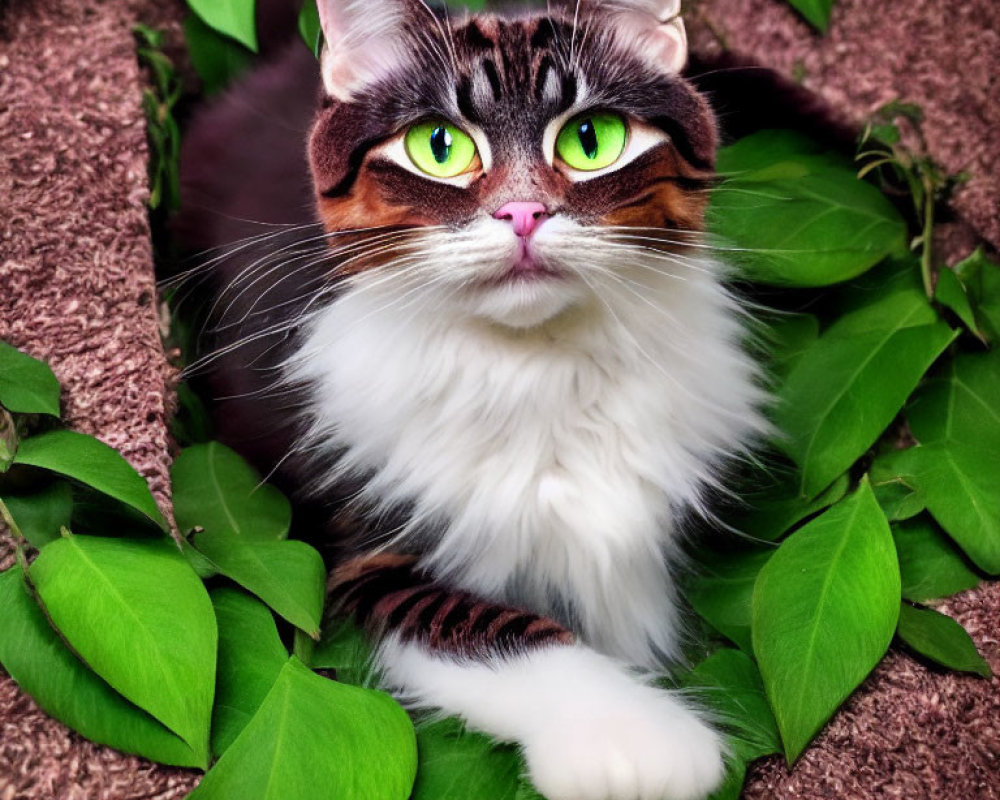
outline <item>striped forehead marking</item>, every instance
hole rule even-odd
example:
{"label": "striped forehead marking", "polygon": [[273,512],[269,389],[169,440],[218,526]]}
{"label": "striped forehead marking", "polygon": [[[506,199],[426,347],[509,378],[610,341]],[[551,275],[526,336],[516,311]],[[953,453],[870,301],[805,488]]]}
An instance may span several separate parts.
{"label": "striped forehead marking", "polygon": [[556,113],[572,105],[576,97],[576,80],[570,75],[565,75],[558,65],[561,59],[555,49],[559,40],[553,24],[547,17],[539,20],[507,23],[496,20],[472,20],[464,30],[468,69],[467,78],[460,80],[458,88],[458,102],[463,114],[473,121],[487,121],[499,115],[539,105],[555,108],[548,111]]}

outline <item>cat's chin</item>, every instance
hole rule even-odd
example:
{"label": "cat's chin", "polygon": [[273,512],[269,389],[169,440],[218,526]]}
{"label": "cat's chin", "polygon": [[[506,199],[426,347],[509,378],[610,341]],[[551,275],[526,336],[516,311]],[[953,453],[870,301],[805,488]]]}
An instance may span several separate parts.
{"label": "cat's chin", "polygon": [[561,316],[584,303],[588,295],[586,287],[574,278],[559,273],[544,272],[512,275],[502,280],[492,281],[477,288],[470,300],[470,310],[473,315],[503,326],[515,329],[528,329],[541,326]]}

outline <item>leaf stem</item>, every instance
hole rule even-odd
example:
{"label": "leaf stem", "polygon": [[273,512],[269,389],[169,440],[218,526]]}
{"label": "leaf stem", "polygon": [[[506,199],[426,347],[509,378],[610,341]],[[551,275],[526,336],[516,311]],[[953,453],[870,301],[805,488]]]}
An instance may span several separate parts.
{"label": "leaf stem", "polygon": [[24,549],[27,542],[26,538],[17,524],[4,501],[0,497],[0,517],[12,533],[15,539],[15,558],[23,573],[27,576],[28,564]]}
{"label": "leaf stem", "polygon": [[921,271],[925,293],[929,299],[933,299],[932,266],[932,242],[934,218],[935,194],[934,187],[930,185],[931,181],[925,181],[924,193],[923,226],[921,262]]}

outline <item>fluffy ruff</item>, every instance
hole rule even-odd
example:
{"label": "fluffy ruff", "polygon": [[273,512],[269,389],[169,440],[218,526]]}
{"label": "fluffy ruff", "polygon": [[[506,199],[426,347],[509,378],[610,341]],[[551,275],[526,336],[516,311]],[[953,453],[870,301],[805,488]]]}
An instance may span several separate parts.
{"label": "fluffy ruff", "polygon": [[518,245],[508,224],[487,218],[458,232],[425,228],[382,267],[352,276],[332,302],[310,315],[300,347],[285,367],[288,380],[308,387],[308,430],[300,446],[338,465],[316,477],[319,484],[364,477],[356,503],[370,515],[403,516],[404,524],[369,545],[420,553],[422,568],[456,587],[552,616],[580,634],[583,641],[630,664],[652,668],[677,655],[679,627],[670,571],[677,558],[680,514],[700,508],[703,488],[716,482],[720,465],[762,428],[755,367],[742,348],[741,312],[720,283],[719,265],[695,245],[676,253],[667,232],[642,237],[635,230],[591,229],[557,217],[542,225],[534,245],[552,275],[500,280]]}

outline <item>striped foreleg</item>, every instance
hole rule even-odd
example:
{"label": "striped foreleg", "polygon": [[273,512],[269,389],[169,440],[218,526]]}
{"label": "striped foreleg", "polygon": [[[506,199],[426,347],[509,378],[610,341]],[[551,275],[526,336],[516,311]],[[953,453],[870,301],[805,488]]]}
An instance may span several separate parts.
{"label": "striped foreleg", "polygon": [[334,572],[331,583],[331,597],[335,614],[351,617],[377,639],[392,635],[400,641],[420,644],[432,652],[479,659],[520,653],[527,650],[554,644],[572,644],[575,639],[572,633],[551,619],[478,597],[468,592],[451,588],[418,570],[413,557],[387,554],[355,558]]}

